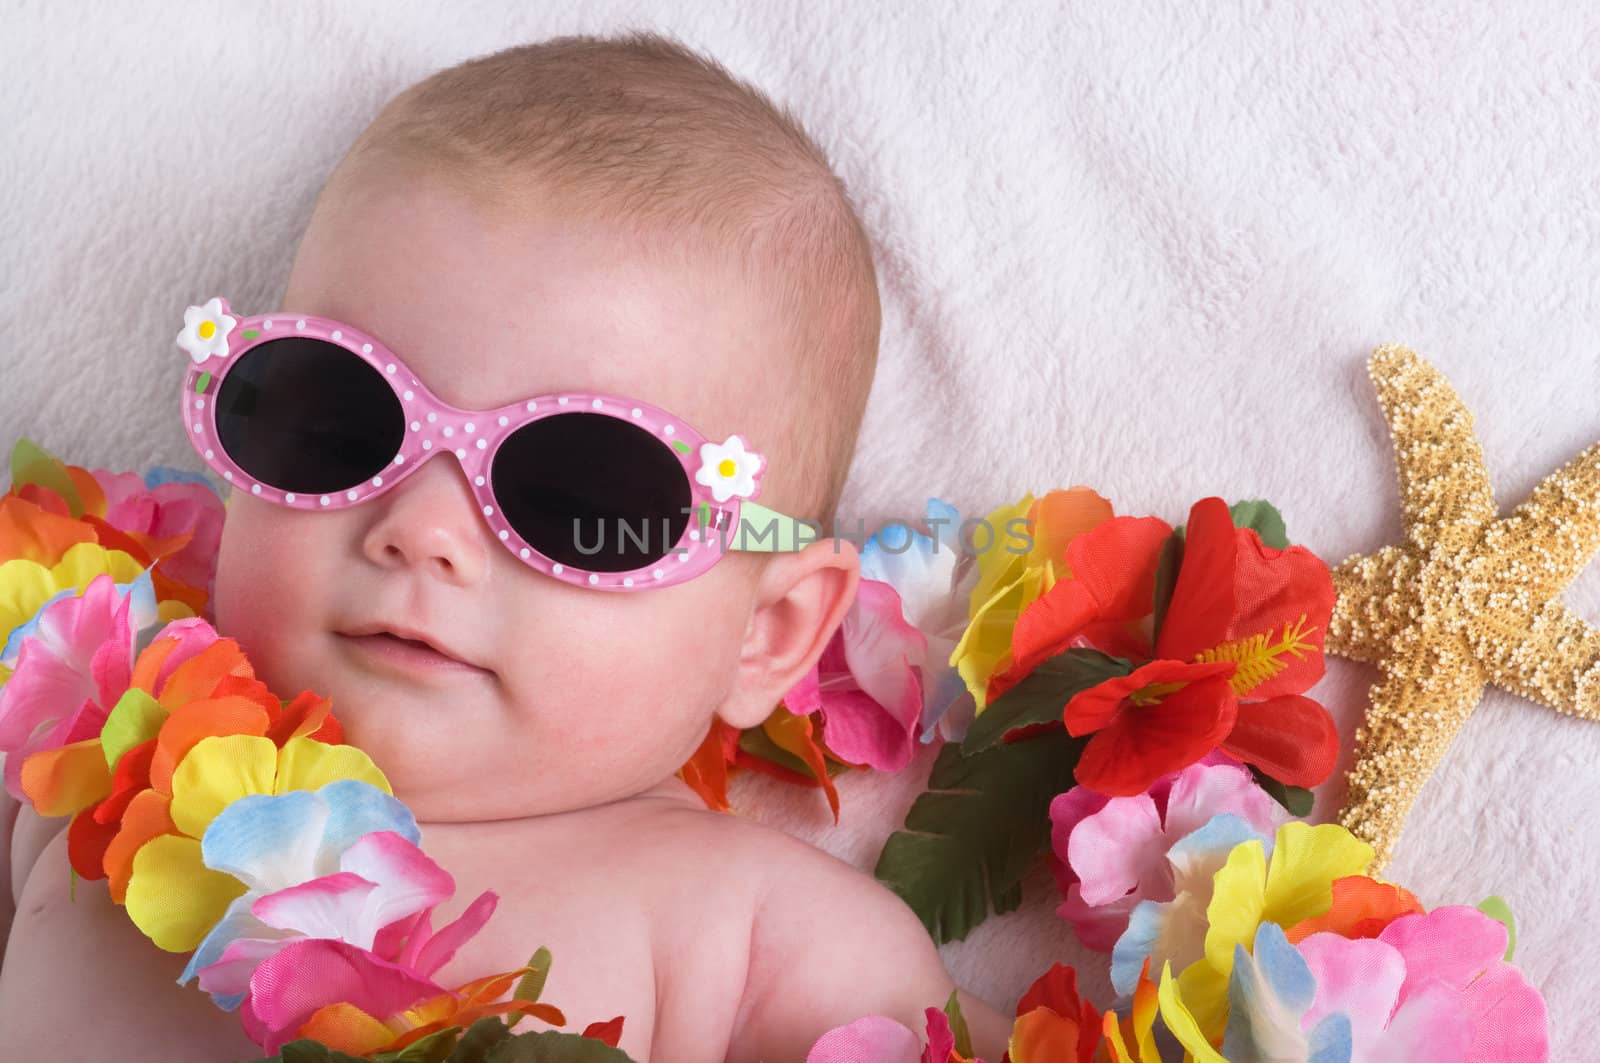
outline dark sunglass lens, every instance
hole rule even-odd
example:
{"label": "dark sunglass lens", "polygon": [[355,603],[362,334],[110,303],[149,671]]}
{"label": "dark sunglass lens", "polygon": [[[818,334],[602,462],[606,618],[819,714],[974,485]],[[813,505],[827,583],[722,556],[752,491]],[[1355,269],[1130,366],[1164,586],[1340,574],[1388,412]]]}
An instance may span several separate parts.
{"label": "dark sunglass lens", "polygon": [[228,370],[215,399],[218,436],[227,455],[252,478],[283,491],[313,494],[347,490],[380,473],[399,451],[404,433],[404,416],[399,401],[380,372],[354,354],[330,342],[316,338],[290,337],[263,343],[248,351]]}
{"label": "dark sunglass lens", "polygon": [[691,491],[686,472],[669,446],[650,432],[628,422],[602,414],[566,413],[540,419],[514,432],[497,450],[492,467],[493,493],[507,521],[529,545],[561,564],[592,571],[617,572],[640,568],[665,556],[678,544],[688,522]]}

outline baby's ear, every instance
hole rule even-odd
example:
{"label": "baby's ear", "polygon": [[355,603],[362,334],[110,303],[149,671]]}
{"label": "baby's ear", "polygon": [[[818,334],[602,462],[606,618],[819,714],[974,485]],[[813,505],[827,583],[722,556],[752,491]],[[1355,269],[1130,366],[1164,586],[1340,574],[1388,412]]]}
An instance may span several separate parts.
{"label": "baby's ear", "polygon": [[854,600],[859,577],[859,555],[849,539],[820,539],[797,552],[772,555],[758,581],[752,613],[741,644],[737,677],[717,714],[724,722],[741,729],[760,725],[817,661]]}

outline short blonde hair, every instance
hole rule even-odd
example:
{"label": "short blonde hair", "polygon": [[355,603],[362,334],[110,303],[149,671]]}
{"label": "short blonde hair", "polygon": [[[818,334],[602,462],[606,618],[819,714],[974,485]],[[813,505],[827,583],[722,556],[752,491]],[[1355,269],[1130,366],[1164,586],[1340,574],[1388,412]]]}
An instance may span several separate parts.
{"label": "short blonde hair", "polygon": [[870,240],[827,156],[790,112],[712,60],[663,35],[638,31],[611,38],[575,35],[508,49],[441,71],[397,94],[358,139],[329,185],[370,157],[443,163],[503,198],[536,186],[575,212],[587,211],[731,258],[748,287],[774,303],[781,320],[790,323],[800,391],[780,410],[784,463],[800,472],[801,496],[772,501],[786,511],[820,521],[830,535],[876,367],[881,314]]}

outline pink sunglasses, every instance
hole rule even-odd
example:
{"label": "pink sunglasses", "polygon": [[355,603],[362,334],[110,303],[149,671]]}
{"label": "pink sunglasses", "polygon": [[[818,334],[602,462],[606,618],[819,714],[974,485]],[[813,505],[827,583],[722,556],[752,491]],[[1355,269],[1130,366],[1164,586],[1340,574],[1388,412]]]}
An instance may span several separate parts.
{"label": "pink sunglasses", "polygon": [[381,342],[344,323],[293,313],[234,318],[225,299],[187,308],[177,343],[193,359],[182,393],[186,434],[201,457],[230,484],[275,504],[312,511],[357,505],[394,487],[430,457],[453,453],[468,479],[484,520],[507,549],[534,569],[572,584],[606,590],[643,590],[682,582],[708,571],[726,551],[800,550],[800,526],[811,526],[754,503],[765,461],[736,434],[717,444],[658,406],[618,396],[584,391],[543,395],[485,411],[460,410],[441,401]]}

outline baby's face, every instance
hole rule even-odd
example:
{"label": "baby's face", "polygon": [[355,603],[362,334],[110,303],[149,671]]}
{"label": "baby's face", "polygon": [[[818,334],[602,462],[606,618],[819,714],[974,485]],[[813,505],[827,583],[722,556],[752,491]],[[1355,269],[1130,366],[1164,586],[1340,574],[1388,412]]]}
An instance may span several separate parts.
{"label": "baby's face", "polygon": [[[612,593],[576,588],[535,572],[502,546],[483,521],[460,465],[446,452],[385,494],[360,506],[328,512],[291,511],[236,492],[230,502],[215,587],[219,629],[242,642],[264,680],[285,698],[306,687],[330,695],[350,741],[369,752],[422,820],[476,820],[538,814],[603,803],[663,785],[697,745],[736,678],[763,562],[749,555],[730,553],[699,578],[655,591]],[[751,414],[772,399],[740,384],[762,357],[781,358],[785,332],[754,299],[742,299],[709,267],[653,264],[621,233],[595,221],[514,218],[472,201],[438,180],[398,177],[364,185],[318,210],[292,271],[283,309],[338,319],[378,337],[441,399],[463,409],[484,409],[559,390],[596,390],[645,400],[669,410],[714,440],[739,431],[756,450],[768,449]],[[356,637],[375,628],[404,629],[452,652],[458,663],[382,636]]]}

